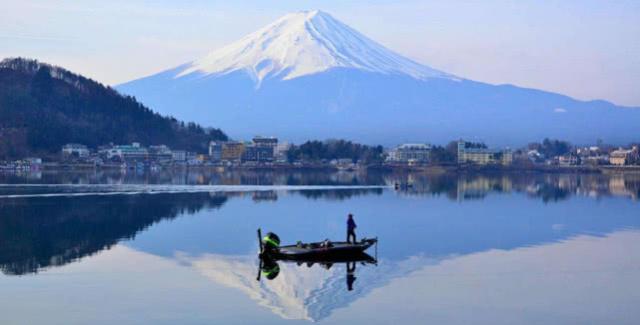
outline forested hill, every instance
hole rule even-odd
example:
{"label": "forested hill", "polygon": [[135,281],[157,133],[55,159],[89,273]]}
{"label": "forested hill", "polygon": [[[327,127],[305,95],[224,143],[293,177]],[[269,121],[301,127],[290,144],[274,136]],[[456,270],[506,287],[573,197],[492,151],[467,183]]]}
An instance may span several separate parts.
{"label": "forested hill", "polygon": [[124,96],[113,89],[92,80],[73,73],[62,68],[23,58],[4,59],[0,64],[0,159],[18,158],[33,154],[45,155],[59,152],[61,146],[67,143],[79,143],[94,147],[112,142],[119,144],[139,142],[145,145],[164,144],[176,149],[182,149],[205,152],[209,140],[224,140],[228,137],[219,129],[205,129],[197,124],[180,122],[174,118],[162,116],[139,103],[134,97]]}

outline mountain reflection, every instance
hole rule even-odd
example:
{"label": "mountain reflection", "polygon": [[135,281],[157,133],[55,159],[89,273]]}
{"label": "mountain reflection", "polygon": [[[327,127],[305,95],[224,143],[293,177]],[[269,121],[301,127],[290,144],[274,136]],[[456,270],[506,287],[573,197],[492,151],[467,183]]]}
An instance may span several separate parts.
{"label": "mountain reflection", "polygon": [[[564,241],[581,235],[605,236],[619,230],[640,228],[636,202],[640,188],[640,175],[485,174],[441,175],[341,173],[337,175],[284,175],[274,174],[265,178],[257,174],[231,176],[218,182],[238,181],[240,185],[274,185],[330,182],[335,185],[387,184],[389,188],[340,188],[288,190],[284,187],[248,190],[230,186],[223,191],[104,195],[94,193],[90,186],[70,187],[56,192],[55,187],[16,187],[0,185],[0,271],[7,275],[33,274],[47,268],[62,266],[108,249],[119,243],[133,250],[172,262],[198,275],[199,281],[210,281],[240,291],[259,305],[286,319],[323,320],[361,298],[399,278],[407,277],[419,270],[462,256],[496,250],[509,250]],[[269,267],[269,276],[256,281],[258,271],[256,233],[257,227],[276,232],[287,245],[302,241],[344,238],[345,213],[355,212],[359,236],[378,236],[381,240],[378,265],[335,263],[302,264],[278,262],[276,275]],[[70,192],[79,189],[87,190],[86,196]],[[217,182],[203,176],[198,182]],[[190,190],[188,185],[172,188]],[[15,198],[11,193],[26,194]]]}
{"label": "mountain reflection", "polygon": [[[176,257],[181,264],[189,266],[213,282],[241,291],[258,304],[269,309],[275,314],[285,319],[296,319],[318,321],[329,317],[335,309],[343,308],[377,288],[383,286],[391,279],[402,276],[418,268],[417,264],[405,265],[384,263],[380,266],[374,266],[371,261],[362,261],[357,263],[355,274],[349,274],[351,265],[347,263],[337,263],[331,266],[316,264],[298,264],[287,262],[279,262],[279,275],[270,280],[256,281],[256,266],[255,256],[232,256],[213,254],[205,254],[200,256],[180,255]],[[348,276],[357,276],[357,282],[348,290]]]}
{"label": "mountain reflection", "polygon": [[[46,195],[29,197],[6,197],[16,188],[2,187],[0,193],[0,271],[10,275],[20,275],[37,272],[44,268],[63,265],[111,247],[123,239],[133,239],[155,223],[193,214],[205,209],[219,208],[234,197],[247,197],[257,204],[265,202],[278,203],[281,196],[292,192],[272,190],[244,192],[180,193],[105,196],[101,195],[48,197]],[[398,184],[396,192],[401,196],[444,196],[454,201],[479,200],[493,194],[516,193],[547,203],[559,202],[577,196],[596,198],[614,196],[637,200],[640,195],[640,175],[589,175],[539,174],[507,175],[501,174],[453,175],[379,174],[338,173],[333,174],[237,173],[201,175],[195,176],[180,176],[183,181],[193,178],[203,182],[226,184],[236,182],[243,185],[306,185],[318,183],[341,185],[385,184],[392,186]],[[496,230],[494,216],[484,216],[489,219],[474,224],[469,220],[422,219],[401,232],[395,230],[398,225],[383,218],[375,221],[380,227],[376,234],[384,237],[392,254],[386,257],[398,260],[421,254],[426,250],[435,255],[463,254],[494,248],[510,248],[557,240],[581,233],[604,233],[617,229],[636,226],[636,220],[575,216],[570,215],[562,222],[543,215],[529,221],[513,218],[499,221],[502,230]],[[167,243],[161,252],[157,241],[133,243],[147,251],[167,256],[175,250],[192,251],[196,246],[202,252],[246,254],[248,245],[246,237],[227,236],[226,245],[205,245],[201,242],[225,235],[227,225],[215,223],[197,242],[181,248],[180,244],[185,238],[172,238],[173,233],[164,234]],[[342,201],[365,196],[372,200],[388,191],[380,188],[363,189],[295,190],[295,196],[313,200]],[[289,232],[289,238],[300,239],[316,234],[312,227],[301,229],[294,227],[300,221],[284,210],[275,218],[250,223],[244,219],[248,232],[269,222],[281,222],[272,228]],[[400,204],[393,213],[415,214]],[[508,231],[508,236],[495,231]],[[226,220],[231,223],[240,221]],[[187,229],[194,232],[199,229]]]}

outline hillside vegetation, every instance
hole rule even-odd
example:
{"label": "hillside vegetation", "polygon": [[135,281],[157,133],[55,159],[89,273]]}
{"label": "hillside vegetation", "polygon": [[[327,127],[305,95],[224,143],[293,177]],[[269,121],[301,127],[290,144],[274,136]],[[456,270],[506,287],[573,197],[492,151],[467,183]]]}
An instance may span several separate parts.
{"label": "hillside vegetation", "polygon": [[206,129],[194,123],[185,123],[170,117],[162,116],[139,103],[134,97],[121,95],[113,89],[97,82],[61,68],[27,59],[16,58],[3,60],[0,64],[0,159],[18,158],[33,154],[44,155],[55,154],[65,143],[79,143],[94,147],[112,142],[120,144],[138,142],[148,145],[155,144],[165,144],[173,148],[205,152],[209,140],[226,140],[227,136],[220,129]]}

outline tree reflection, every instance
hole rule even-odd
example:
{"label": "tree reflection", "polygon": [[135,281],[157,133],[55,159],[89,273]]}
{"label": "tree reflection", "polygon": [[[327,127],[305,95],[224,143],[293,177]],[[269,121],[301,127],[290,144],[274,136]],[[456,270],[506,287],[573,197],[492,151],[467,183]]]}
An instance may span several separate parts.
{"label": "tree reflection", "polygon": [[354,197],[366,195],[380,195],[384,192],[382,188],[373,188],[369,189],[354,189],[342,190],[338,189],[334,190],[309,190],[301,191],[298,193],[306,198],[315,200],[320,199],[339,201],[350,199]]}
{"label": "tree reflection", "polygon": [[133,239],[137,233],[162,220],[171,219],[183,214],[192,214],[204,208],[218,208],[228,200],[226,196],[211,196],[206,192],[196,194],[174,194],[107,196],[51,197],[22,198],[0,201],[0,269],[4,274],[19,275],[36,272],[43,268],[62,265],[111,247],[119,241],[125,239]]}
{"label": "tree reflection", "polygon": [[[157,222],[195,213],[203,209],[221,207],[230,197],[248,195],[257,203],[278,201],[278,191],[272,190],[257,192],[181,193],[142,195],[100,195],[47,197],[43,196],[14,198],[6,197],[0,198],[0,269],[3,273],[17,275],[32,273],[46,267],[62,265],[111,247],[123,239],[130,239]],[[640,174],[502,174],[465,174],[341,173],[264,173],[252,172],[247,174],[209,175],[203,178],[196,174],[176,176],[188,183],[195,179],[221,183],[237,182],[243,185],[327,185],[361,185],[384,184],[396,189],[398,195],[423,196],[444,196],[454,201],[481,200],[490,195],[506,193],[520,193],[534,199],[550,204],[569,199],[574,196],[598,197],[617,196],[637,200],[640,195]],[[294,192],[307,199],[341,201],[360,196],[381,195],[387,190],[380,188],[306,190]],[[15,189],[5,188],[0,190],[2,194]]]}

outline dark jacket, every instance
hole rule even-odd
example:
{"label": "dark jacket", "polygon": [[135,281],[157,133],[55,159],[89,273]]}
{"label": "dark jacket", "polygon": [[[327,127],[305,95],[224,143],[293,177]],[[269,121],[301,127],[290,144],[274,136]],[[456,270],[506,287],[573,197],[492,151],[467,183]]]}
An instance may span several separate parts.
{"label": "dark jacket", "polygon": [[348,219],[347,222],[347,227],[349,231],[354,230],[357,226],[354,220],[352,219]]}

